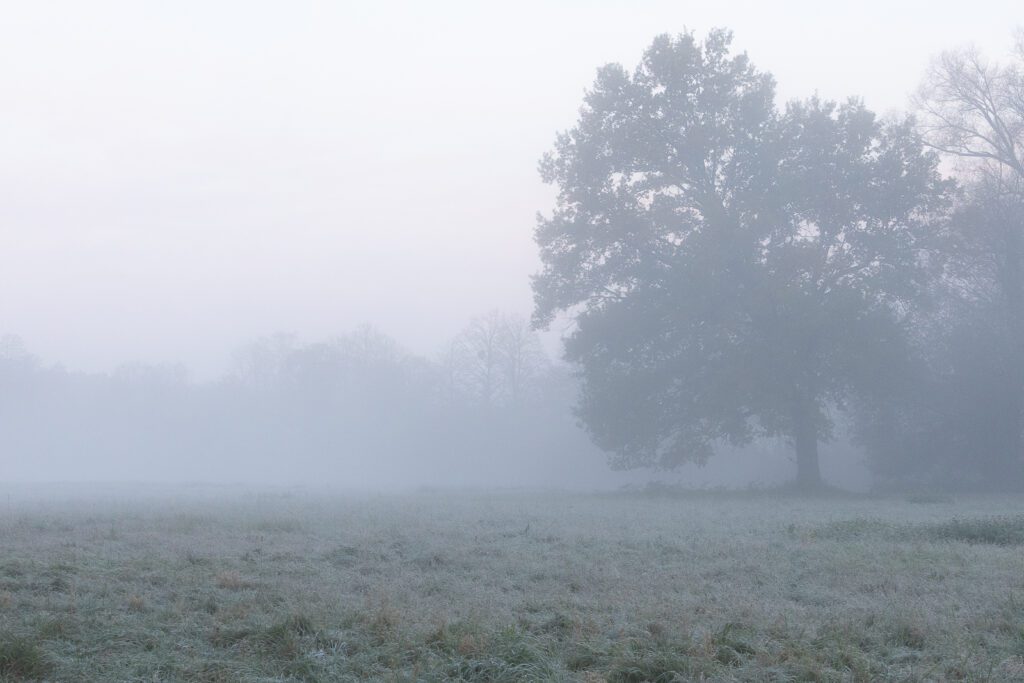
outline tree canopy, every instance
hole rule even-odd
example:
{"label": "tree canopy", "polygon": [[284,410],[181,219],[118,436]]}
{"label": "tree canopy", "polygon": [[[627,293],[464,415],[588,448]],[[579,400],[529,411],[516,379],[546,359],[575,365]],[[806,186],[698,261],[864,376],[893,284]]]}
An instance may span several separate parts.
{"label": "tree canopy", "polygon": [[717,442],[745,443],[757,435],[786,435],[796,448],[799,482],[809,488],[820,484],[816,445],[829,434],[828,407],[842,400],[900,355],[899,303],[916,290],[919,232],[931,214],[944,204],[946,187],[936,169],[937,157],[924,149],[909,120],[882,121],[857,100],[835,103],[814,98],[777,108],[773,78],[755,68],[745,54],[731,54],[729,32],[716,29],[700,42],[691,34],[657,37],[632,74],[616,64],[601,68],[573,129],[558,136],[554,150],[541,161],[541,176],[559,189],[553,213],[540,217],[536,233],[543,266],[534,279],[536,324],[545,325],[560,313],[572,316],[577,324],[566,341],[566,356],[579,365],[582,382],[579,414],[597,443],[612,454],[615,465],[672,467],[684,461],[706,461]]}

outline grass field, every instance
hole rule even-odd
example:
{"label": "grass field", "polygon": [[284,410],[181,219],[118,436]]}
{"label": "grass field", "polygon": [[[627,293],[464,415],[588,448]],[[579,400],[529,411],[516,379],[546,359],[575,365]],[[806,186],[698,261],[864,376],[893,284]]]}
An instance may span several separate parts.
{"label": "grass field", "polygon": [[258,494],[209,490],[20,495],[14,488],[0,517],[0,680],[99,681],[527,681],[1024,680],[1024,498],[801,499],[758,494],[683,494],[429,493],[386,496],[289,492]]}

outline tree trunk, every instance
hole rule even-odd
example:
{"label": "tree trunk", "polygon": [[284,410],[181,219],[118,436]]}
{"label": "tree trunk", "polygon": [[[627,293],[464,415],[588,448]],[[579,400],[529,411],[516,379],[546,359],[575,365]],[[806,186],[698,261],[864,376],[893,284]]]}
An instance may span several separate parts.
{"label": "tree trunk", "polygon": [[823,482],[820,473],[817,430],[814,417],[815,407],[813,401],[799,400],[794,403],[793,420],[793,443],[796,454],[797,466],[797,487],[802,491],[812,491],[822,488]]}

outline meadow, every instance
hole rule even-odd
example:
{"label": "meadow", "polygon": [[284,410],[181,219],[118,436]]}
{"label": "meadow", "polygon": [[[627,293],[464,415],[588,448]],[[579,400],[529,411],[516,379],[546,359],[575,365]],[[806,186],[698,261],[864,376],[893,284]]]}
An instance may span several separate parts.
{"label": "meadow", "polygon": [[477,493],[439,491],[381,495],[286,490],[258,492],[208,488],[8,489],[0,513],[0,680],[7,681],[572,681],[1024,681],[1024,499],[1012,497],[794,497],[765,493],[620,492],[597,494],[510,491]]}

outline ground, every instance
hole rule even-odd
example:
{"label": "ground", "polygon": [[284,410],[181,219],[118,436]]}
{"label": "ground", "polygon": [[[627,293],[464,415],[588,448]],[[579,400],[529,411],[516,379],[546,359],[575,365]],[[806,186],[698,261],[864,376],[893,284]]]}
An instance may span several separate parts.
{"label": "ground", "polygon": [[866,497],[797,498],[759,493],[425,493],[377,496],[301,492],[245,493],[211,489],[25,495],[12,487],[0,516],[0,681],[527,681],[1024,680],[1024,498]]}

